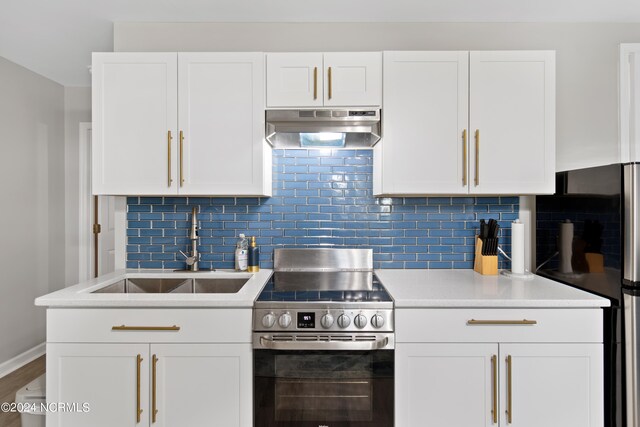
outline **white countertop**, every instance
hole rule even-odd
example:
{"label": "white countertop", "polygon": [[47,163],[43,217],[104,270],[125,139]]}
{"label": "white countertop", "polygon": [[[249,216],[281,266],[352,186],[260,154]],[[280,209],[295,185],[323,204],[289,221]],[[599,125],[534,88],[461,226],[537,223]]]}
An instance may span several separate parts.
{"label": "white countertop", "polygon": [[606,299],[536,275],[532,280],[511,279],[501,275],[483,276],[470,269],[439,270],[397,269],[376,270],[377,276],[392,296],[396,308],[416,308],[429,307],[436,308],[459,307],[532,308],[576,308],[605,307],[610,305],[610,301]]}
{"label": "white countertop", "polygon": [[[174,272],[170,270],[146,269],[127,269],[116,271],[40,297],[35,300],[35,305],[39,306],[60,307],[201,307],[250,308],[271,275],[272,270],[261,270],[256,273],[237,272],[230,270],[220,270],[213,272]],[[160,294],[146,293],[91,293],[96,290],[127,278],[212,278],[248,278],[247,283],[236,293],[164,293]]]}
{"label": "white countertop", "polygon": [[[39,306],[60,307],[203,307],[250,308],[271,275],[272,270],[262,270],[257,273],[243,273],[227,270],[194,273],[152,269],[127,269],[117,271],[37,298],[34,303]],[[375,272],[392,297],[396,308],[496,307],[500,308],[571,307],[576,308],[603,307],[611,305],[608,300],[597,296],[539,276],[531,280],[512,279],[501,275],[493,276],[483,276],[470,269],[449,270],[383,269]],[[238,293],[202,293],[194,294],[168,293],[164,294],[140,293],[91,293],[96,290],[127,278],[143,278],[248,278],[247,282]]]}

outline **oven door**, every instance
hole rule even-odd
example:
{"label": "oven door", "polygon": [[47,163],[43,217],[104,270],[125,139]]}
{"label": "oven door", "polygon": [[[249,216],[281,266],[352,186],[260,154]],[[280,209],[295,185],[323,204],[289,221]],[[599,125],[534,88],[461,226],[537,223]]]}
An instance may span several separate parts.
{"label": "oven door", "polygon": [[332,351],[314,350],[298,350],[292,351],[255,349],[254,354],[254,427],[392,427],[394,416],[394,350],[373,350],[369,351],[349,350]]}

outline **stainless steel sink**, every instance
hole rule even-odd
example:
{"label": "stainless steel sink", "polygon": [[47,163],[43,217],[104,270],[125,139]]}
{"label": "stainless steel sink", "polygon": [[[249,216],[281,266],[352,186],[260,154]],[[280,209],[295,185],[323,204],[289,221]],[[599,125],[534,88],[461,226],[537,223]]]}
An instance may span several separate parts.
{"label": "stainless steel sink", "polygon": [[246,283],[249,280],[245,278],[224,278],[202,279],[195,278],[194,281],[194,293],[237,293]]}
{"label": "stainless steel sink", "polygon": [[197,278],[131,278],[122,280],[94,291],[91,293],[139,293],[143,294],[160,293],[237,293],[247,282],[249,278],[209,278],[205,279]]}
{"label": "stainless steel sink", "polygon": [[152,278],[136,278],[134,279],[127,279],[127,293],[191,293],[192,289],[192,279],[176,279],[168,278],[164,279]]}

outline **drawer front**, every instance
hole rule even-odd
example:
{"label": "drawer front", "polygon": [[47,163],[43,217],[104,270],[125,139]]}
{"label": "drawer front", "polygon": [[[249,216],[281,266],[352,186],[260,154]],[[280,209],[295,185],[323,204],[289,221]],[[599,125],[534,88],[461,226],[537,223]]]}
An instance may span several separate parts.
{"label": "drawer front", "polygon": [[125,343],[251,343],[251,326],[252,313],[250,309],[110,309],[78,308],[80,309],[47,309],[47,342],[70,342],[79,343],[83,342],[102,343],[116,342]]}
{"label": "drawer front", "polygon": [[569,342],[598,343],[602,342],[603,317],[601,309],[398,309],[395,314],[396,324],[396,342],[414,343],[427,342],[528,342],[571,343]]}

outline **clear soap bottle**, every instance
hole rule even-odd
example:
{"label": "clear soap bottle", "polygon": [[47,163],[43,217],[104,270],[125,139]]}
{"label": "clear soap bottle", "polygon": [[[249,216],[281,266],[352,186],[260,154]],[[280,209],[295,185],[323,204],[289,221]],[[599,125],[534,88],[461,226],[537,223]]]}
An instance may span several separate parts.
{"label": "clear soap bottle", "polygon": [[247,271],[248,267],[248,240],[244,234],[239,234],[239,239],[236,246],[235,255],[235,271]]}

